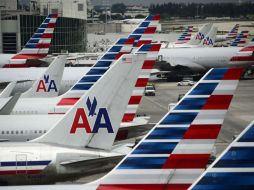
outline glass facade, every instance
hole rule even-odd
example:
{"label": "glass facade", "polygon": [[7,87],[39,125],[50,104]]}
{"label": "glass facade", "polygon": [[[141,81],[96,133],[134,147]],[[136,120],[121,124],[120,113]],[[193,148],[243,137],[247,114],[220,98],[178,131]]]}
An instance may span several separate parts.
{"label": "glass facade", "polygon": [[2,36],[3,49],[3,53],[10,53],[12,54],[16,53],[17,48],[16,46],[16,42],[17,38],[16,37],[16,33],[3,33]]}
{"label": "glass facade", "polygon": [[[59,53],[68,51],[69,52],[85,52],[86,50],[87,37],[86,30],[86,20],[71,18],[59,17],[57,21],[57,25],[54,31],[54,36],[52,41],[52,45],[50,49],[50,53]],[[20,20],[21,42],[21,48],[24,48],[23,47],[39,26],[45,18],[45,16],[25,15],[20,15]]]}

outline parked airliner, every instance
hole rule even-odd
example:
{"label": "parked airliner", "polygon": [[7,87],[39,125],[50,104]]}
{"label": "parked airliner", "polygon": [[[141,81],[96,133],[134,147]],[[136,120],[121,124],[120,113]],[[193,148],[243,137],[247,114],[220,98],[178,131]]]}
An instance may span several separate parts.
{"label": "parked airliner", "polygon": [[248,67],[254,64],[254,45],[252,41],[245,47],[220,47],[194,48],[162,49],[160,50],[158,58],[160,61],[164,61],[173,66],[183,66],[189,68],[194,71],[203,71],[207,70],[211,68],[226,67]]}
{"label": "parked airliner", "polygon": [[203,46],[203,44],[201,44],[202,41],[207,35],[211,29],[213,25],[212,23],[206,23],[208,24],[204,24],[195,35],[192,36],[189,41],[187,41],[184,43],[174,42],[176,43],[170,43],[164,48],[185,48],[192,47]]}
{"label": "parked airliner", "polygon": [[[212,69],[183,97],[172,110],[163,117],[154,127],[135,147],[109,174],[95,181],[85,185],[63,185],[33,186],[7,187],[8,190],[18,188],[21,190],[41,190],[39,189],[56,190],[109,190],[113,189],[120,190],[133,190],[154,189],[158,190],[169,189],[188,189],[206,169],[208,162],[228,109],[239,80],[243,72],[242,68],[221,68],[219,69]],[[70,131],[65,126],[63,122],[56,140],[62,140],[58,138],[65,130]],[[101,143],[108,142],[104,138]]]}
{"label": "parked airliner", "polygon": [[51,183],[68,178],[74,178],[78,175],[87,174],[96,170],[96,164],[98,169],[107,164],[109,160],[119,159],[119,156],[126,154],[126,150],[121,148],[123,146],[118,146],[112,147],[114,141],[127,105],[140,75],[146,60],[147,54],[124,55],[91,87],[87,93],[83,95],[75,105],[65,114],[63,118],[54,125],[47,133],[36,139],[25,143],[0,143],[0,150],[1,154],[0,161],[0,184],[24,184]]}
{"label": "parked airliner", "polygon": [[238,30],[240,25],[238,24],[236,24],[227,34],[223,35],[217,35],[215,40],[216,42],[220,42],[233,39],[236,38],[237,34],[238,34]]}

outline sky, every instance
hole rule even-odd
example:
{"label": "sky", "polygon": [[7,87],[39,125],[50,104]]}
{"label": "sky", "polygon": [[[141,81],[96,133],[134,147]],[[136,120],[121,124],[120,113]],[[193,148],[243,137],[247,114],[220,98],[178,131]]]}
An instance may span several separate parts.
{"label": "sky", "polygon": [[[92,5],[102,5],[106,3],[108,4],[123,3],[130,5],[136,5],[140,4],[148,6],[149,5],[153,3],[153,4],[164,3],[172,2],[181,3],[188,3],[192,2],[197,3],[209,3],[214,2],[218,3],[225,2],[237,2],[240,0],[126,0],[128,1],[124,0],[92,0],[90,1],[94,4]],[[242,2],[246,1],[250,1],[254,2],[254,0],[241,0]]]}

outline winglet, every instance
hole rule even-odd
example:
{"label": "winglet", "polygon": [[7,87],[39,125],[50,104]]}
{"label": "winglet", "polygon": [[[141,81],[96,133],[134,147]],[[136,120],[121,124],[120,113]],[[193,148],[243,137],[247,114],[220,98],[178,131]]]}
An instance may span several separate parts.
{"label": "winglet", "polygon": [[56,57],[48,67],[43,74],[39,79],[35,81],[31,88],[29,89],[20,96],[23,98],[35,98],[42,97],[40,98],[54,97],[58,96],[59,91],[61,84],[62,78],[67,56],[66,55],[63,55]]}

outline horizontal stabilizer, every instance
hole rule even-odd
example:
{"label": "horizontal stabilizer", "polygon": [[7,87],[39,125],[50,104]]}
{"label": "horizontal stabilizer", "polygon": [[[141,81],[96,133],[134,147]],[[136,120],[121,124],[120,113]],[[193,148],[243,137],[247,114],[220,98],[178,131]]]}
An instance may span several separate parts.
{"label": "horizontal stabilizer", "polygon": [[1,93],[0,96],[0,98],[8,98],[11,94],[13,90],[16,85],[16,83],[14,80],[12,83],[11,81]]}
{"label": "horizontal stabilizer", "polygon": [[21,95],[20,93],[16,93],[13,97],[11,97],[9,101],[4,105],[0,111],[0,115],[9,115],[12,111]]}

